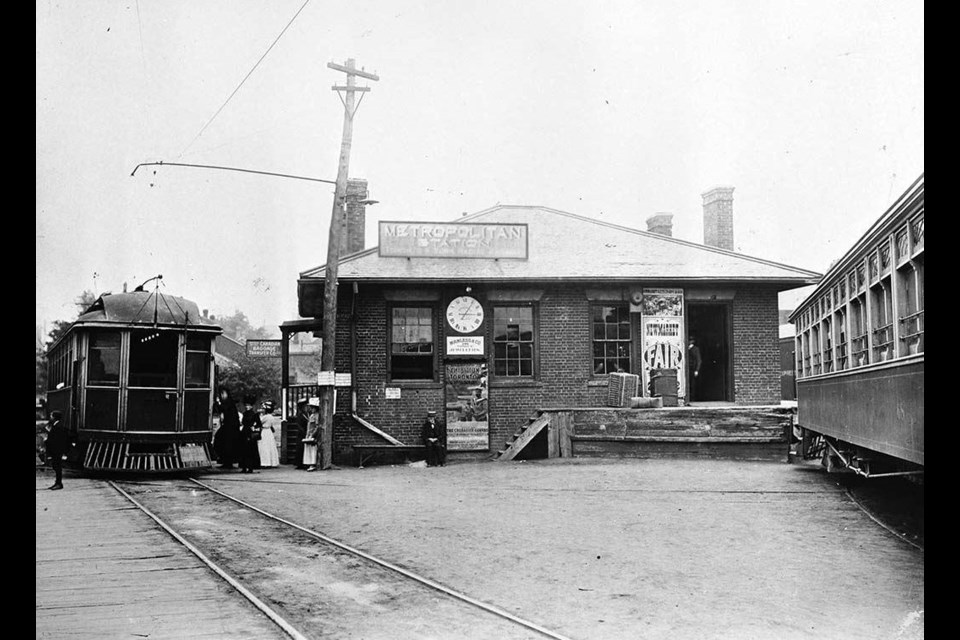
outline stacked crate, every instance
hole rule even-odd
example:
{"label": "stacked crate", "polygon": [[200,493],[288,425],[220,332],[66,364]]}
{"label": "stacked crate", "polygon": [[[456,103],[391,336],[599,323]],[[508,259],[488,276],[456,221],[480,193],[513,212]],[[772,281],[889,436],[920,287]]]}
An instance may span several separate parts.
{"label": "stacked crate", "polygon": [[623,373],[618,372],[610,374],[609,378],[608,393],[608,398],[607,402],[609,406],[618,407],[631,407],[631,398],[641,395],[639,394],[639,376],[635,374]]}

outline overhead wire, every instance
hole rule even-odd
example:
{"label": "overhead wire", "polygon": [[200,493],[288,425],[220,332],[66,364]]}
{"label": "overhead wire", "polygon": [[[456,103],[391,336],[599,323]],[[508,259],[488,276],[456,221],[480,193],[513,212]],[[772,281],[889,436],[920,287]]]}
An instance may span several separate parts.
{"label": "overhead wire", "polygon": [[187,146],[177,157],[181,158],[204,132],[226,106],[273,48],[309,2],[311,0],[306,0],[263,54],[224,102],[200,130]]}

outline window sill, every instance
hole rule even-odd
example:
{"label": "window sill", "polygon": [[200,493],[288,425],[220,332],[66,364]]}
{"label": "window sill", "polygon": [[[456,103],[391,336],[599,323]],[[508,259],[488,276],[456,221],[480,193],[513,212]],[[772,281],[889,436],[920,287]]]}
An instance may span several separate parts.
{"label": "window sill", "polygon": [[501,379],[499,380],[491,380],[489,384],[491,388],[540,388],[544,386],[541,381],[533,379],[518,379],[514,380],[508,379]]}
{"label": "window sill", "polygon": [[390,380],[385,382],[385,386],[391,387],[410,388],[421,388],[425,389],[442,388],[442,384],[440,382],[433,380]]}

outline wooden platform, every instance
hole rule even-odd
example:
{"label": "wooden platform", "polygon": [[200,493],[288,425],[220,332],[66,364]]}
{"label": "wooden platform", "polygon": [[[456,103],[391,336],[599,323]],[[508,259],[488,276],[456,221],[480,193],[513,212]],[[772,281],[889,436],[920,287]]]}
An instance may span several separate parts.
{"label": "wooden platform", "polygon": [[47,491],[53,481],[51,471],[36,471],[36,638],[58,639],[65,638],[101,639],[118,638],[183,639],[271,639],[288,638],[275,624],[104,481],[64,476],[64,491]]}
{"label": "wooden platform", "polygon": [[574,457],[702,457],[747,460],[768,460],[787,461],[794,410],[790,407],[729,405],[725,406],[699,406],[653,409],[585,409],[572,411],[573,430],[570,436]]}

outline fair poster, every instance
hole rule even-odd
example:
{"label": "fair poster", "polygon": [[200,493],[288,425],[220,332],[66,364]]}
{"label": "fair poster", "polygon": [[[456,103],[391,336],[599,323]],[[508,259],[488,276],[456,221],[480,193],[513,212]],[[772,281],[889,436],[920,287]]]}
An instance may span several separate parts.
{"label": "fair poster", "polygon": [[447,443],[447,451],[477,451],[489,450],[489,425],[487,387],[487,371],[486,364],[482,362],[447,362],[445,369],[445,387]]}
{"label": "fair poster", "polygon": [[683,339],[683,289],[675,288],[643,289],[643,298],[641,304],[641,329],[642,335],[641,364],[644,395],[649,395],[650,370],[655,369],[675,369],[678,383],[677,397],[683,397],[685,393],[685,347]]}

